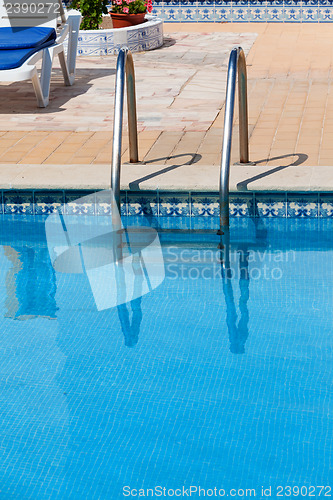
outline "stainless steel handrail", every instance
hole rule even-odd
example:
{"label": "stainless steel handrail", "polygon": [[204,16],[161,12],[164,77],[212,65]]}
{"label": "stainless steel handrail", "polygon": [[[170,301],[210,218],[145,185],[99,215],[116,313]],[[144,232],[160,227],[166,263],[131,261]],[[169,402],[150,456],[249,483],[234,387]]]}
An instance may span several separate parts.
{"label": "stainless steel handrail", "polygon": [[126,76],[127,98],[128,126],[129,140],[130,163],[138,163],[137,115],[136,108],[135,77],[133,59],[131,52],[126,46],[119,50],[117,61],[115,97],[113,132],[112,154],[111,173],[111,186],[117,207],[120,214],[120,183],[121,161],[123,118],[124,96],[125,78]]}
{"label": "stainless steel handrail", "polygon": [[248,121],[247,98],[247,83],[246,62],[244,52],[241,47],[234,47],[230,54],[228,69],[224,124],[224,128],[221,165],[220,174],[219,199],[220,209],[220,233],[222,234],[229,231],[229,179],[233,121],[235,100],[236,77],[238,72],[239,119],[239,134],[240,156],[240,163],[244,164],[249,163],[248,136]]}

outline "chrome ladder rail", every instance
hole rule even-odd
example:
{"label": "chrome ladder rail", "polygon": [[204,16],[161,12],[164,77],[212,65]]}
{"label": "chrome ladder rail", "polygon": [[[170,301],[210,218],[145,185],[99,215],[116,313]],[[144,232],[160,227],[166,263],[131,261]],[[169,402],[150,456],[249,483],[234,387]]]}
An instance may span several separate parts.
{"label": "chrome ladder rail", "polygon": [[135,83],[135,76],[133,59],[132,54],[127,47],[122,47],[119,51],[117,61],[115,96],[114,115],[113,132],[112,151],[111,174],[111,189],[113,193],[116,204],[120,215],[120,181],[123,120],[124,94],[125,80],[126,78],[127,96],[128,128],[129,138],[130,163],[138,163],[138,148],[137,125],[136,100]]}
{"label": "chrome ladder rail", "polygon": [[220,248],[224,250],[223,264],[226,269],[230,269],[230,241],[229,218],[229,190],[230,162],[232,139],[232,133],[235,102],[235,94],[237,74],[238,74],[239,125],[240,164],[249,164],[248,130],[247,80],[246,65],[245,55],[243,49],[239,46],[232,49],[229,60],[227,79],[226,99],[225,106],[224,127],[219,189],[220,221],[220,229],[218,232],[221,236]]}

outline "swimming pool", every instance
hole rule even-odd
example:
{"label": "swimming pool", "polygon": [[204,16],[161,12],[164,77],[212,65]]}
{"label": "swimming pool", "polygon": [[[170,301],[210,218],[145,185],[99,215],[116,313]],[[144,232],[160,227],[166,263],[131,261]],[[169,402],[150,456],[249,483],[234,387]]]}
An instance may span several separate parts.
{"label": "swimming pool", "polygon": [[[162,283],[150,292],[129,302],[98,312],[87,275],[56,271],[52,266],[46,240],[44,216],[3,215],[1,219],[1,415],[0,499],[118,499],[140,497],[179,496],[196,498],[207,496],[249,496],[277,498],[284,496],[331,496],[333,448],[332,385],[333,219],[243,218],[231,219],[231,278],[227,279],[221,270],[217,218],[164,218],[127,217],[125,226],[151,225],[158,228],[164,261],[165,277]],[[88,227],[91,219],[82,217]]]}

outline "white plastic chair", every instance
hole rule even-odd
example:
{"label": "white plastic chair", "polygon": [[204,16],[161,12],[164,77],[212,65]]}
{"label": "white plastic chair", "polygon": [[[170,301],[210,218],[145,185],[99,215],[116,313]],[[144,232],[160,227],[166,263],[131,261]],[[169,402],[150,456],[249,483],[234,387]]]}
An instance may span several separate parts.
{"label": "white plastic chair", "polygon": [[[37,98],[38,107],[46,107],[49,102],[49,97],[51,74],[54,55],[58,56],[65,84],[68,86],[73,85],[75,78],[75,72],[78,38],[81,19],[81,15],[79,11],[71,10],[65,13],[61,0],[36,0],[36,4],[32,4],[31,0],[28,4],[39,6],[38,10],[41,11],[41,4],[45,5],[45,12],[38,15],[24,15],[21,13],[14,17],[7,13],[7,9],[11,8],[19,2],[23,5],[27,5],[27,1],[15,0],[10,4],[9,0],[0,0],[0,27],[29,27],[33,26],[44,27],[51,27],[56,30],[57,36],[55,43],[48,47],[42,49],[32,55],[19,68],[0,70],[0,81],[19,81],[32,80],[33,87]],[[42,63],[40,77],[38,75],[36,64],[42,58]],[[65,55],[64,41],[68,35],[67,59]],[[46,14],[51,11],[50,4],[57,14],[49,16]]]}

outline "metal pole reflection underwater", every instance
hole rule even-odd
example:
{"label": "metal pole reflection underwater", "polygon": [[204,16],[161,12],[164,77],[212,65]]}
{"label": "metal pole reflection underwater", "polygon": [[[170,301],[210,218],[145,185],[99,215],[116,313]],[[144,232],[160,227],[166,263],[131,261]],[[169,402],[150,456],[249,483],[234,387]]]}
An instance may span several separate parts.
{"label": "metal pole reflection underwater", "polygon": [[222,287],[226,305],[226,321],[229,335],[230,347],[230,351],[235,354],[241,354],[245,352],[245,344],[249,334],[248,327],[249,317],[249,313],[247,305],[249,298],[249,282],[250,284],[248,265],[249,251],[239,251],[239,283],[240,295],[239,302],[240,318],[237,325],[238,318],[236,309],[232,284],[232,278],[233,274],[230,265],[230,248],[229,229],[224,234],[224,246],[221,250],[221,265]]}
{"label": "metal pole reflection underwater", "polygon": [[[134,283],[135,294],[138,295],[136,299],[130,301],[130,304],[132,312],[132,320],[130,321],[129,311],[125,302],[120,303],[117,307],[118,315],[125,341],[125,345],[128,347],[134,347],[138,342],[142,317],[143,317],[141,304],[142,298],[140,294],[142,290],[143,279],[143,275],[141,271],[140,260],[140,256],[133,256],[133,270],[135,274]],[[122,269],[119,267],[116,273],[118,285],[118,290],[123,289],[119,285],[120,282],[124,280],[124,274]]]}

